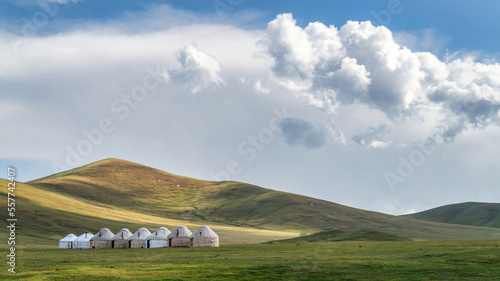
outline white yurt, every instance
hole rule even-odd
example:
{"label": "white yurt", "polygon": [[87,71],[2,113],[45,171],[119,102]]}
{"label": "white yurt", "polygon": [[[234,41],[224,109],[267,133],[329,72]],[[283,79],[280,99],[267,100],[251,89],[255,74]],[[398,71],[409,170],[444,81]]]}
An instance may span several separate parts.
{"label": "white yurt", "polygon": [[76,249],[89,249],[91,248],[90,244],[90,240],[93,236],[93,234],[88,232],[85,232],[74,240],[73,243],[73,247]]}
{"label": "white yurt", "polygon": [[147,244],[147,248],[157,248],[168,247],[168,236],[171,232],[165,227],[160,227],[154,232],[146,238]]}
{"label": "white yurt", "polygon": [[114,235],[108,228],[103,228],[93,236],[90,241],[91,241],[91,248],[99,249],[106,248],[112,248],[112,239]]}
{"label": "white yurt", "polygon": [[126,228],[122,228],[112,239],[112,248],[127,248],[128,246],[128,240],[132,235],[132,233]]}
{"label": "white yurt", "polygon": [[204,225],[200,227],[190,236],[190,246],[193,247],[219,247],[219,239],[218,235],[208,226]]}
{"label": "white yurt", "polygon": [[128,240],[128,247],[131,248],[146,248],[146,238],[150,235],[151,235],[150,231],[146,228],[144,227],[140,227]]}
{"label": "white yurt", "polygon": [[70,234],[60,240],[59,241],[59,248],[62,249],[73,249],[73,241],[78,237],[74,234]]}
{"label": "white yurt", "polygon": [[168,247],[190,247],[190,236],[192,233],[188,228],[182,225],[174,229],[168,236]]}

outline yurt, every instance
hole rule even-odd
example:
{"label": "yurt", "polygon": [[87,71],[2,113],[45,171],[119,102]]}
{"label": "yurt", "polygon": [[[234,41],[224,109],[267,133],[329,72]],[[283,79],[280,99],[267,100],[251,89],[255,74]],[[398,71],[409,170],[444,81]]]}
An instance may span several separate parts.
{"label": "yurt", "polygon": [[132,235],[132,233],[126,228],[122,228],[112,239],[112,248],[127,248],[128,246],[128,240]]}
{"label": "yurt", "polygon": [[146,238],[150,235],[151,235],[150,231],[146,228],[142,227],[136,231],[128,240],[128,247],[131,248],[146,248]]}
{"label": "yurt", "polygon": [[147,244],[147,248],[159,248],[168,247],[168,236],[171,232],[165,227],[160,227],[154,232],[146,238]]}
{"label": "yurt", "polygon": [[73,249],[73,242],[77,237],[77,236],[73,234],[70,234],[60,240],[59,243],[59,248],[62,249]]}
{"label": "yurt", "polygon": [[73,247],[76,249],[89,249],[91,248],[90,244],[90,240],[93,236],[93,234],[88,232],[85,232],[74,240],[73,243]]}
{"label": "yurt", "polygon": [[90,241],[91,241],[91,248],[99,249],[106,248],[112,248],[112,244],[111,242],[114,235],[108,228],[103,228],[93,236]]}
{"label": "yurt", "polygon": [[188,228],[182,225],[174,229],[168,236],[168,247],[190,247],[190,236],[192,233]]}
{"label": "yurt", "polygon": [[219,247],[219,239],[218,235],[208,226],[204,225],[200,227],[190,236],[190,247]]}

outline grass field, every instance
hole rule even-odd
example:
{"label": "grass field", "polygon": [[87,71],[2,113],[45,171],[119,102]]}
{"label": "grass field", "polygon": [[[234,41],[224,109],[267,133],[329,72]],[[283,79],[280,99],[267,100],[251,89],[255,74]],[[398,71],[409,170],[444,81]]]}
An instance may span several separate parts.
{"label": "grass field", "polygon": [[30,246],[17,249],[17,274],[11,274],[5,269],[0,274],[0,280],[129,280],[133,279],[152,280],[183,280],[187,279],[202,280],[376,280],[500,280],[500,241],[412,241],[378,242],[345,241],[347,242],[332,242],[310,243],[305,242],[245,245],[230,245],[217,248],[183,248],[100,250],[61,250],[54,248],[35,248]]}

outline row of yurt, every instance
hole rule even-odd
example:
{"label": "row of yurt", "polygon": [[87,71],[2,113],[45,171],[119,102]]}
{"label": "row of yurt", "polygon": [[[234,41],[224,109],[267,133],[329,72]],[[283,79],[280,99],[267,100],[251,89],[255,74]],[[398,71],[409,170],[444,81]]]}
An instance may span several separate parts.
{"label": "row of yurt", "polygon": [[72,234],[70,234],[63,238],[63,239],[59,240],[59,248],[62,249],[73,249],[90,248],[90,240],[93,236],[93,234],[88,232],[86,232],[81,235],[77,237],[76,235]]}
{"label": "row of yurt", "polygon": [[219,247],[219,236],[209,227],[204,225],[199,228],[193,233],[186,227],[181,225],[176,228],[171,232],[165,227],[161,227],[151,234],[147,228],[142,227],[133,234],[126,228],[121,229],[115,236],[107,227],[102,229],[94,235],[87,232],[78,237],[74,234],[70,234],[59,241],[59,248],[68,249],[78,248],[79,249],[91,248],[95,249],[110,248],[151,248],[174,247]]}

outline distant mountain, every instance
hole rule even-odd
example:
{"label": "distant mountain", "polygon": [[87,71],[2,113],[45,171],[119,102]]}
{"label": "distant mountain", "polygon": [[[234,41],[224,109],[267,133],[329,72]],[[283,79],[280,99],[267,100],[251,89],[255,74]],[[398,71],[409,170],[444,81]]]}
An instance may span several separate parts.
{"label": "distant mountain", "polygon": [[476,226],[493,227],[500,228],[500,203],[487,203],[465,202],[467,203],[462,203],[443,206],[435,208],[425,211],[404,216],[408,217],[428,221],[465,225]]}
{"label": "distant mountain", "polygon": [[[500,239],[500,233],[495,229],[482,227],[462,226],[425,221],[357,209],[322,200],[264,188],[249,184],[231,181],[221,182],[204,181],[176,175],[132,162],[116,159],[108,159],[25,183],[18,183],[16,191],[20,232],[23,241],[41,241],[45,239],[47,243],[61,238],[69,233],[79,234],[85,231],[96,231],[105,226],[115,232],[124,226],[133,231],[143,225],[151,229],[161,226],[172,228],[182,224],[194,229],[203,224],[208,224],[221,235],[221,243],[254,243],[295,237],[327,230],[346,230],[352,233],[367,230],[386,233],[406,238],[431,240],[440,239]],[[6,189],[0,189],[0,196],[5,197]],[[0,184],[6,186],[5,180],[0,180]],[[0,219],[6,218],[3,213]]]}

